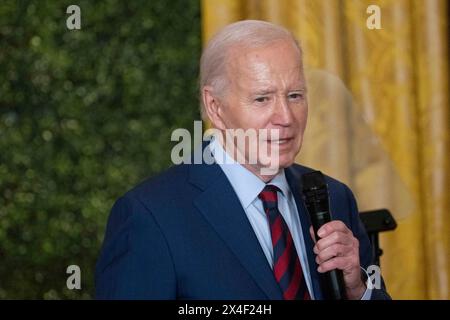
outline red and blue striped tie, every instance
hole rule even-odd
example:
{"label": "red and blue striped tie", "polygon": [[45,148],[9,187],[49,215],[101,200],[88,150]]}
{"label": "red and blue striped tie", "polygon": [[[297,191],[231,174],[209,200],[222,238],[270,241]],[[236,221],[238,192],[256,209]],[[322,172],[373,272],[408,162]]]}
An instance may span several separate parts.
{"label": "red and blue striped tie", "polygon": [[278,204],[277,191],[281,190],[273,185],[267,185],[259,195],[259,197],[262,201],[270,226],[271,235],[273,250],[273,271],[276,279],[282,291],[285,300],[291,300],[298,299],[309,300],[310,298],[299,259],[296,250],[290,231],[278,208]]}

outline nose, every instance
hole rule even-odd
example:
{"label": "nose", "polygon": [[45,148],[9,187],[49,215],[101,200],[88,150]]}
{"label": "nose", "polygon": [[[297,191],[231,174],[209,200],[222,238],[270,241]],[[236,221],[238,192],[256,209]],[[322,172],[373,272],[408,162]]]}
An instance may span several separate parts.
{"label": "nose", "polygon": [[282,127],[287,127],[291,125],[293,121],[293,114],[286,97],[284,96],[281,96],[277,97],[276,102],[274,108],[272,119],[272,123],[275,125],[284,126]]}

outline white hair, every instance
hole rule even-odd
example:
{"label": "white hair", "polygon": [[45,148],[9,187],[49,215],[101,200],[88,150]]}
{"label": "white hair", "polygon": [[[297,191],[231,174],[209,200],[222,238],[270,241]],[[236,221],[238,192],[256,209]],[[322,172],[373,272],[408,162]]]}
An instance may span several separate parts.
{"label": "white hair", "polygon": [[227,61],[229,50],[234,47],[251,48],[263,47],[278,40],[287,40],[292,41],[299,50],[301,58],[302,54],[302,50],[300,45],[291,32],[280,26],[265,21],[255,20],[243,20],[227,25],[211,38],[203,51],[200,62],[200,81],[199,85],[200,89],[201,113],[202,119],[206,119],[205,107],[203,103],[202,94],[203,87],[208,85],[213,88],[213,92],[216,96],[220,96],[224,92],[228,82],[226,68]]}

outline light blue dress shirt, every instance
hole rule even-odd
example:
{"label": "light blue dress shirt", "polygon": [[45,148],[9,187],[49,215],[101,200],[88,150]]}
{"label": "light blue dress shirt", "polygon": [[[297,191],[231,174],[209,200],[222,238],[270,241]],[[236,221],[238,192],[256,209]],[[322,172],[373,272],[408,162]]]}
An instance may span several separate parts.
{"label": "light blue dress shirt", "polygon": [[[212,139],[210,149],[216,162],[220,167],[228,179],[238,197],[241,204],[253,229],[271,268],[273,268],[273,251],[269,224],[266,215],[264,211],[262,201],[257,197],[267,184],[254,174],[231,158],[216,139]],[[291,233],[294,243],[302,268],[311,299],[314,299],[314,293],[312,289],[312,281],[310,275],[310,271],[305,248],[304,237],[295,201],[286,179],[284,170],[281,170],[269,183],[276,186],[282,191],[277,191],[278,197],[278,208],[286,223]],[[371,294],[371,290],[367,289],[363,296],[362,300],[370,299]]]}

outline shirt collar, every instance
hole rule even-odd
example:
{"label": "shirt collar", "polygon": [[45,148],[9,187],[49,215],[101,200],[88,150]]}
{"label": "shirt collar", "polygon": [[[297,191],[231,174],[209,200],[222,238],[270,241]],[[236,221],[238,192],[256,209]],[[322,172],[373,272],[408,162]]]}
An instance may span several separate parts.
{"label": "shirt collar", "polygon": [[[267,184],[246,168],[237,162],[231,157],[227,153],[216,139],[211,139],[210,148],[216,162],[222,169],[235,191],[244,209],[246,209],[252,204]],[[276,186],[281,190],[283,197],[289,197],[290,191],[285,175],[284,168],[268,183]]]}

